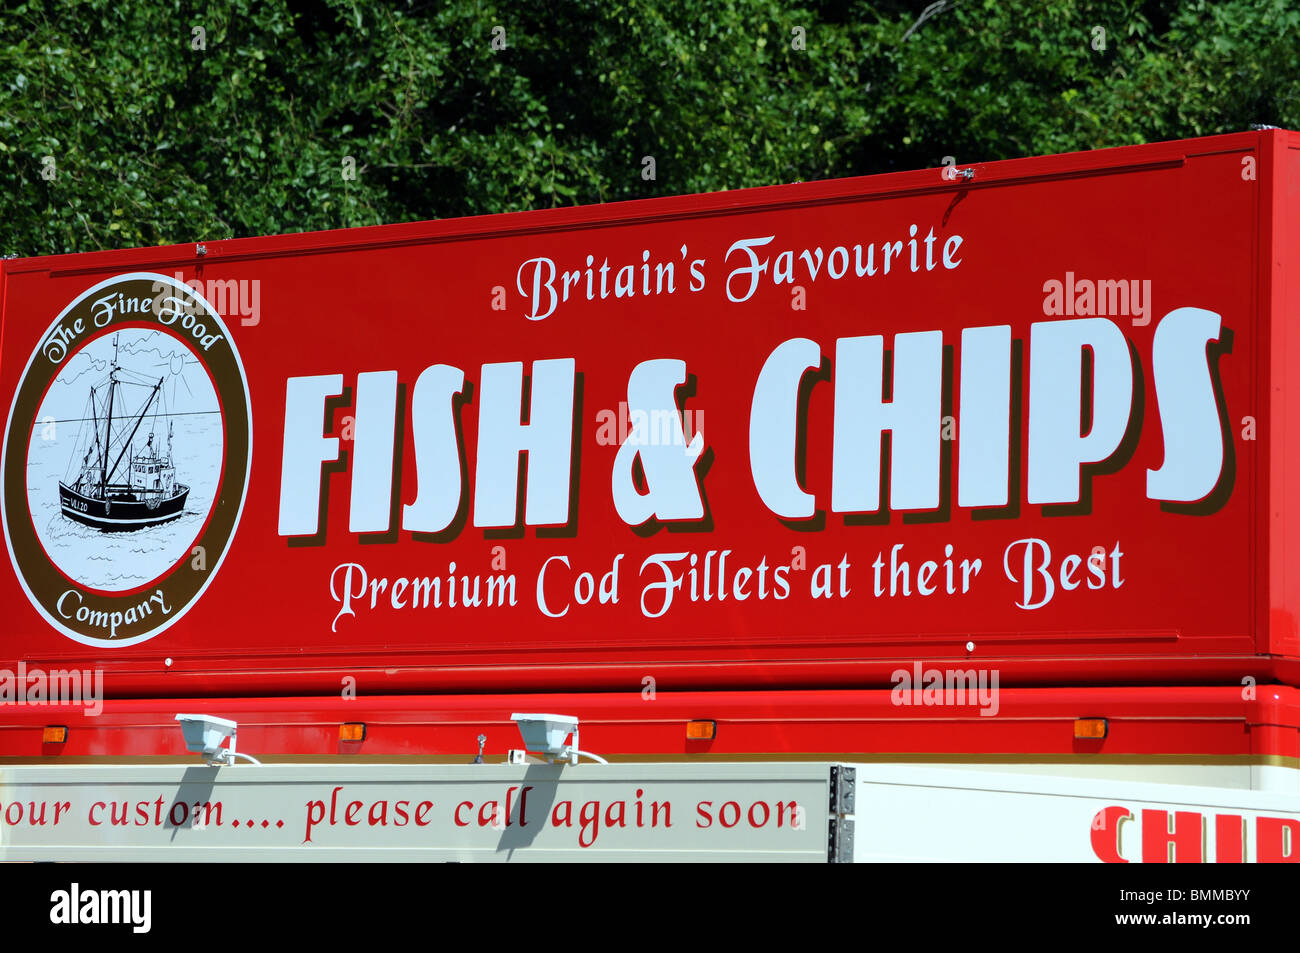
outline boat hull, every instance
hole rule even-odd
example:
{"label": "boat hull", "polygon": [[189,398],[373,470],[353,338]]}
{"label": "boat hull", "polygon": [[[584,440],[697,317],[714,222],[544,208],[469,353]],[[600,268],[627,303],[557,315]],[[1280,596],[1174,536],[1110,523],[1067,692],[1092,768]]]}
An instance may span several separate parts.
{"label": "boat hull", "polygon": [[177,492],[151,506],[138,496],[131,487],[109,485],[105,499],[89,497],[60,482],[60,505],[64,516],[88,526],[105,531],[131,531],[170,521],[183,513],[189,490],[189,486],[177,485]]}

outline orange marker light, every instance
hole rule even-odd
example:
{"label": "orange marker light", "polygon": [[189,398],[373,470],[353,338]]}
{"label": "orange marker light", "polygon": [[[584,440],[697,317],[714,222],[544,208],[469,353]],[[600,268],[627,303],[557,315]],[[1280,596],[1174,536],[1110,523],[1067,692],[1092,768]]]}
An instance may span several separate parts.
{"label": "orange marker light", "polygon": [[1074,720],[1074,738],[1082,740],[1102,740],[1106,738],[1108,733],[1108,721],[1104,718],[1083,718]]}
{"label": "orange marker light", "polygon": [[363,723],[345,723],[340,726],[339,733],[339,737],[340,741],[349,742],[360,742],[365,740],[366,734],[366,725]]}
{"label": "orange marker light", "polygon": [[693,741],[710,741],[715,738],[717,729],[716,721],[710,720],[692,720],[686,724],[686,739]]}
{"label": "orange marker light", "polygon": [[46,726],[43,730],[42,742],[48,744],[63,744],[67,741],[68,730],[66,726]]}

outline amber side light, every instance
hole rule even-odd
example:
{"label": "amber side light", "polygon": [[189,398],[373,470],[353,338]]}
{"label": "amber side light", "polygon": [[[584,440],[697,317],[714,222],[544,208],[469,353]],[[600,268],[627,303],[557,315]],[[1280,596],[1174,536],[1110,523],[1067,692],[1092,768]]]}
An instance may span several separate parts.
{"label": "amber side light", "polygon": [[363,723],[345,723],[340,725],[339,734],[340,741],[349,742],[360,742],[365,740],[366,736],[366,725]]}
{"label": "amber side light", "polygon": [[1074,720],[1074,738],[1080,740],[1102,740],[1106,738],[1108,733],[1108,721],[1104,718],[1082,718]]}
{"label": "amber side light", "polygon": [[693,720],[686,723],[686,739],[693,741],[708,741],[715,739],[717,728],[716,720]]}
{"label": "amber side light", "polygon": [[68,728],[65,726],[46,726],[43,730],[42,742],[46,744],[62,744],[66,742],[68,734]]}

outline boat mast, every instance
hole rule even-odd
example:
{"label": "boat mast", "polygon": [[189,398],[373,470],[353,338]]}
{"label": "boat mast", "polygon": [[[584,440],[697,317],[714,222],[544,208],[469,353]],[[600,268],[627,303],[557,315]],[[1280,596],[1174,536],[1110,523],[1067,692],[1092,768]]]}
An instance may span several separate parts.
{"label": "boat mast", "polygon": [[125,455],[149,407],[161,389],[164,379],[160,377],[159,382],[155,385],[148,398],[138,415],[134,426],[115,462],[113,467],[109,473],[110,478],[115,474],[123,455]]}
{"label": "boat mast", "polygon": [[[96,394],[93,385],[90,392],[90,406],[91,410],[95,445],[94,449],[99,452],[100,446],[98,434],[98,425],[95,400]],[[83,471],[78,478],[78,488],[82,485],[85,478],[86,460],[83,460]],[[101,459],[103,455],[101,451]]]}
{"label": "boat mast", "polygon": [[116,374],[118,369],[117,357],[118,353],[118,335],[115,334],[113,339],[114,355],[109,377],[110,382],[109,389],[108,414],[106,420],[106,431],[104,445],[104,452],[101,458],[102,463],[101,470],[101,497],[106,497],[106,487],[108,478],[107,461],[107,452],[111,445],[111,428],[114,394],[117,382]]}

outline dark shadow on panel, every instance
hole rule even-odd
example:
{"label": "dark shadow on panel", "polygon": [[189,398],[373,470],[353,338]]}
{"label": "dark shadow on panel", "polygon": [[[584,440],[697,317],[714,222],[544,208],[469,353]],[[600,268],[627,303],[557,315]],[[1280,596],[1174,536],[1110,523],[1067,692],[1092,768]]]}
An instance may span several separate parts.
{"label": "dark shadow on panel", "polygon": [[[519,785],[503,785],[503,801],[505,789],[512,787],[510,808],[506,823],[496,846],[496,851],[510,852],[531,846],[540,833],[551,828],[551,815],[557,800],[559,783],[562,778],[564,769],[561,765],[541,764],[529,764]],[[499,803],[498,810],[504,810],[504,803]]]}
{"label": "dark shadow on panel", "polygon": [[955,194],[952,200],[946,210],[940,223],[945,227],[948,223],[949,219],[959,203],[965,199],[969,193],[969,189],[963,189]]}
{"label": "dark shadow on panel", "polygon": [[[212,794],[218,774],[222,768],[196,765],[186,767],[175,793],[167,807],[162,826],[170,831],[170,842],[175,843],[181,831],[192,830],[196,839],[203,836],[203,826],[231,826],[236,819],[225,814],[225,809],[229,806],[221,801],[212,802]],[[198,829],[195,820],[196,812],[199,816]],[[265,818],[272,821],[281,819]]]}

